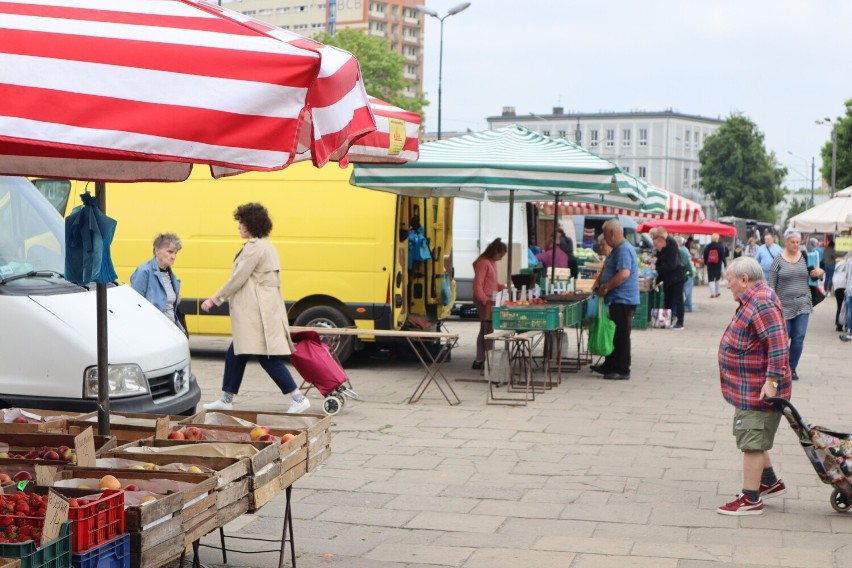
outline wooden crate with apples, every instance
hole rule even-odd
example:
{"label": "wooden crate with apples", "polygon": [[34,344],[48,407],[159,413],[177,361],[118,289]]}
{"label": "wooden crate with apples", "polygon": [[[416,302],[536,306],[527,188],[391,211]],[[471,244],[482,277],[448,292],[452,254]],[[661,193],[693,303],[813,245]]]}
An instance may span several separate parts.
{"label": "wooden crate with apples", "polygon": [[259,467],[252,467],[249,484],[249,511],[254,512],[274,498],[307,472],[308,456],[307,435],[306,431],[272,428],[264,425],[258,426],[202,424],[204,425],[187,425],[174,431],[190,438],[213,441],[218,440],[228,440],[233,437],[250,440],[254,443],[267,443],[277,447],[278,455],[276,459]]}
{"label": "wooden crate with apples", "polygon": [[125,491],[125,530],[130,536],[131,565],[144,568],[161,566],[178,557],[186,547],[196,540],[219,527],[217,512],[217,478],[211,474],[196,474],[168,471],[123,470],[119,471],[100,468],[87,468],[74,467],[58,472],[55,486],[72,487],[97,483],[101,486],[112,486],[112,479],[105,481],[110,475]]}
{"label": "wooden crate with apples", "polygon": [[[119,444],[135,441],[152,437],[165,437],[186,417],[139,413],[111,412],[109,416],[110,424],[110,435],[116,438]],[[89,426],[97,427],[98,417],[96,411],[78,416],[77,418],[65,420],[62,426],[65,433],[76,435]],[[158,421],[160,419],[162,431],[157,433]]]}
{"label": "wooden crate with apples", "polygon": [[307,437],[307,471],[311,472],[328,459],[331,453],[331,421],[329,416],[317,414],[295,414],[272,412],[242,411],[233,410],[229,411],[218,410],[214,411],[203,410],[183,421],[184,424],[203,425],[240,425],[247,426],[262,425],[271,428],[291,429],[304,431]]}
{"label": "wooden crate with apples", "polygon": [[[205,471],[211,471],[217,480],[216,493],[217,497],[216,506],[218,518],[221,526],[245,513],[248,509],[249,498],[250,464],[247,459],[207,455],[210,452],[199,451],[197,455],[189,454],[174,455],[166,453],[119,451],[112,451],[103,455],[100,460],[130,460],[144,462],[143,468],[157,471],[176,463]],[[185,446],[197,448],[201,445],[186,444]],[[189,468],[188,473],[199,473]]]}
{"label": "wooden crate with apples", "polygon": [[[0,468],[5,463],[13,463],[5,460],[27,460],[33,463],[43,463],[47,465],[64,465],[76,461],[75,437],[65,434],[41,432],[37,433],[0,433]],[[94,447],[94,452],[96,456],[117,446],[117,442],[114,437],[93,435]]]}

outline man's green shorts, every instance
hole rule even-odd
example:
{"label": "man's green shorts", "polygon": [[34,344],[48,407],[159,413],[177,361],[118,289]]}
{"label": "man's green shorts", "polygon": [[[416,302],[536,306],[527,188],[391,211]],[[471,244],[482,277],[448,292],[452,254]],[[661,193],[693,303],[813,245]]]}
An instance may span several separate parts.
{"label": "man's green shorts", "polygon": [[760,411],[736,409],[733,424],[733,433],[736,439],[738,449],[742,451],[766,451],[772,449],[774,440],[781,418],[781,412],[776,410],[768,411]]}

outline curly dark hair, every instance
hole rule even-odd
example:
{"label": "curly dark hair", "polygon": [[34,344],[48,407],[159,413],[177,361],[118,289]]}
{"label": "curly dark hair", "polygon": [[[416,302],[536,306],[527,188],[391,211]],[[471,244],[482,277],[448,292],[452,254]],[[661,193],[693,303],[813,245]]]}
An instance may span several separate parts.
{"label": "curly dark hair", "polygon": [[234,219],[242,223],[253,237],[262,238],[267,237],[271,232],[273,225],[267,210],[262,204],[253,202],[241,205],[234,211]]}

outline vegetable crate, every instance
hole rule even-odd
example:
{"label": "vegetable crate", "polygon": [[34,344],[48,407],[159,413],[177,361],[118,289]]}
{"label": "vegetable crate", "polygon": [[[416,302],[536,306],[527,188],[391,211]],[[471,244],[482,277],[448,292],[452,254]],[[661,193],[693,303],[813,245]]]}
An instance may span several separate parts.
{"label": "vegetable crate", "polygon": [[61,528],[59,537],[36,549],[33,542],[29,541],[19,544],[0,544],[0,557],[7,558],[19,558],[21,568],[71,568],[71,544],[72,522],[65,522]]}
{"label": "vegetable crate", "polygon": [[650,311],[649,308],[649,292],[640,292],[640,303],[637,305],[632,322],[632,329],[647,329],[649,324]]}
{"label": "vegetable crate", "polygon": [[120,490],[105,490],[99,498],[77,507],[69,507],[69,520],[73,521],[72,542],[72,552],[76,554],[85,552],[123,534],[125,529],[124,506],[124,493]]}
{"label": "vegetable crate", "polygon": [[564,327],[578,327],[582,322],[587,301],[583,299],[583,301],[565,304],[563,320]]}
{"label": "vegetable crate", "polygon": [[109,541],[87,552],[80,554],[72,554],[71,558],[72,568],[130,568],[130,534],[124,534],[119,537]]}
{"label": "vegetable crate", "polygon": [[494,329],[527,330],[555,330],[561,328],[563,315],[561,306],[525,307],[494,307],[493,312]]}

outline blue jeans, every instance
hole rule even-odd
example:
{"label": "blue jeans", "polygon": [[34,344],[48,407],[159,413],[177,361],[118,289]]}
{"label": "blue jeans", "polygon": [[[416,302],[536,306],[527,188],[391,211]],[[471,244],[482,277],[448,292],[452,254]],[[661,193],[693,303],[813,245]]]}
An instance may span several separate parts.
{"label": "blue jeans", "polygon": [[684,308],[686,312],[692,312],[693,308],[692,295],[693,295],[694,277],[689,275],[684,285]]}
{"label": "blue jeans", "polygon": [[846,333],[852,333],[852,296],[846,296],[844,301],[846,302]]}
{"label": "blue jeans", "polygon": [[262,367],[284,394],[289,394],[298,388],[291,374],[280,356],[251,355],[245,354],[235,356],[233,341],[229,347],[225,359],[225,365],[222,390],[229,393],[238,394],[247,364],[251,358],[256,358]]}
{"label": "blue jeans", "polygon": [[826,263],[825,270],[825,288],[826,292],[832,291],[832,283],[833,277],[835,270],[835,265],[832,263]]}
{"label": "blue jeans", "polygon": [[808,324],[809,314],[805,313],[797,316],[791,319],[786,320],[788,334],[790,342],[789,351],[789,361],[791,370],[795,371],[802,353],[804,340]]}

